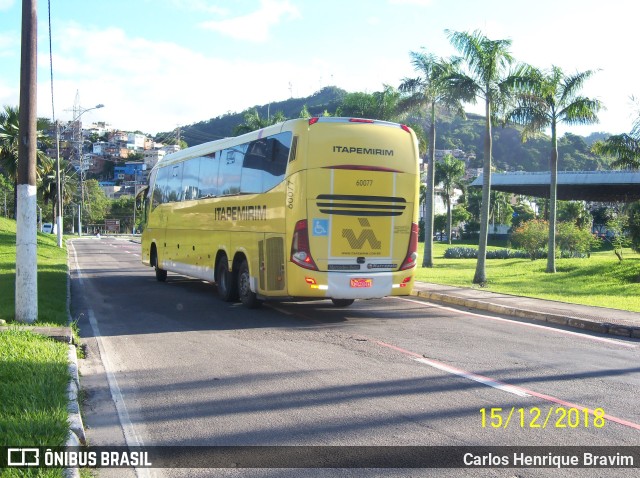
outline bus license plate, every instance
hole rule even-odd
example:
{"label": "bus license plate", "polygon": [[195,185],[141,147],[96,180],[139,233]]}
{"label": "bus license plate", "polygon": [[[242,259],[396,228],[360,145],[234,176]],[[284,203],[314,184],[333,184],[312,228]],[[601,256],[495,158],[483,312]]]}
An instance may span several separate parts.
{"label": "bus license plate", "polygon": [[352,279],[350,280],[350,284],[351,288],[371,288],[372,286],[372,279],[356,278],[358,279]]}

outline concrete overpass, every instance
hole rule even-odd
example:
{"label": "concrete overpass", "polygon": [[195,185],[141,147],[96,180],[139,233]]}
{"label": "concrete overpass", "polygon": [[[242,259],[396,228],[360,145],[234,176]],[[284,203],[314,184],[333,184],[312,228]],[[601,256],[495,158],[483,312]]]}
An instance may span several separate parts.
{"label": "concrete overpass", "polygon": [[[598,202],[632,202],[640,199],[640,171],[564,171],[558,172],[557,183],[557,196],[559,200],[582,200]],[[550,172],[511,172],[509,173],[493,173],[491,179],[491,190],[501,191],[516,194],[544,198],[549,198]],[[483,175],[481,174],[468,187],[482,187]]]}

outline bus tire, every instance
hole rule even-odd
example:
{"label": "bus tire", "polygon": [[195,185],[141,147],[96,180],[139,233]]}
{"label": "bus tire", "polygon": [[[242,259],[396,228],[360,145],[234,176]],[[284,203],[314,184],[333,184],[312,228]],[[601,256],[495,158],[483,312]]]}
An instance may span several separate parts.
{"label": "bus tire", "polygon": [[216,280],[219,298],[226,302],[232,302],[237,300],[237,291],[236,282],[234,279],[233,274],[228,268],[228,262],[226,257],[221,257],[217,264],[216,273]]}
{"label": "bus tire", "polygon": [[238,292],[240,300],[245,307],[252,309],[260,307],[262,303],[262,301],[258,299],[256,293],[252,291],[250,285],[250,276],[248,264],[246,260],[243,260],[239,268],[238,275]]}
{"label": "bus tire", "polygon": [[159,266],[155,266],[155,274],[157,281],[161,282],[165,282],[167,278],[167,271],[158,267]]}
{"label": "bus tire", "polygon": [[354,299],[333,299],[332,297],[331,301],[332,301],[334,306],[339,307],[347,307],[353,304],[354,303]]}

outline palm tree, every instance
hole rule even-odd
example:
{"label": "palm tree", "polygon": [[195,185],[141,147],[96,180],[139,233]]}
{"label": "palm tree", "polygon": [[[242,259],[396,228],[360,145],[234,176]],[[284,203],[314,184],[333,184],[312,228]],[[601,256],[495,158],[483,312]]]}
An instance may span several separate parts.
{"label": "palm tree", "polygon": [[447,79],[449,90],[457,97],[464,101],[475,103],[479,97],[485,101],[485,125],[483,178],[480,231],[478,257],[473,283],[482,285],[486,283],[486,251],[487,247],[492,163],[492,120],[497,119],[497,114],[504,110],[508,99],[510,73],[508,71],[514,60],[510,52],[511,40],[491,40],[477,30],[472,33],[464,32],[453,32],[446,30],[450,42],[461,54],[467,68],[467,73],[461,72],[451,75]]}
{"label": "palm tree", "polygon": [[611,163],[613,167],[635,169],[640,169],[640,132],[634,134],[632,130],[632,134],[625,134],[613,135],[602,142],[596,142],[593,146],[593,153],[614,157],[614,161]]}
{"label": "palm tree", "polygon": [[452,225],[452,214],[451,203],[455,189],[463,189],[462,179],[465,173],[465,165],[464,161],[459,160],[448,154],[444,156],[443,160],[435,164],[435,183],[443,185],[440,194],[445,201],[447,209],[447,222],[446,231],[448,238],[448,244],[452,243],[451,231]]}
{"label": "palm tree", "polygon": [[239,125],[234,128],[233,133],[237,135],[259,130],[266,127],[286,120],[283,111],[278,111],[272,116],[265,118],[261,118],[257,109],[253,109],[244,113],[244,123]]}
{"label": "palm tree", "polygon": [[[8,178],[14,183],[14,217],[16,217],[17,197],[18,165],[19,115],[19,108],[9,106],[5,106],[3,111],[0,112],[0,167]],[[37,181],[41,184],[42,178],[53,168],[53,162],[44,152],[39,149],[37,151],[37,163],[36,167]],[[49,143],[49,139],[44,133],[49,121],[43,119],[37,119],[37,134],[36,139],[39,145],[45,145]]]}
{"label": "palm tree", "polygon": [[514,212],[510,202],[510,194],[497,191],[491,191],[490,220],[494,225],[494,234],[496,231],[495,226],[496,224],[510,225],[513,212]]}
{"label": "palm tree", "polygon": [[383,85],[383,91],[373,93],[357,92],[346,94],[336,112],[336,116],[357,117],[388,121],[396,121],[398,117],[400,97],[400,92],[389,85]]}
{"label": "palm tree", "polygon": [[[76,193],[77,187],[77,182],[74,178],[75,174],[75,170],[70,162],[61,159],[61,175],[62,179],[61,186],[61,195],[62,197],[61,206],[64,210],[65,203]],[[43,177],[40,189],[44,205],[48,206],[50,202],[52,206],[52,214],[55,222],[56,213],[57,183],[56,176],[50,174]]]}
{"label": "palm tree", "polygon": [[436,105],[442,105],[458,114],[464,118],[465,114],[460,101],[451,95],[443,79],[454,72],[458,65],[457,60],[448,61],[443,59],[439,59],[434,55],[423,51],[410,53],[414,69],[422,75],[416,78],[405,78],[399,87],[400,91],[410,95],[402,102],[402,109],[421,107],[429,108],[430,119],[429,142],[429,153],[427,157],[427,166],[425,210],[424,222],[425,226],[425,243],[422,267],[433,267],[433,261],[434,183],[435,146],[436,134]]}
{"label": "palm tree", "polygon": [[549,202],[549,232],[547,266],[546,272],[555,274],[555,243],[557,204],[557,175],[558,161],[557,128],[558,124],[579,125],[596,123],[598,119],[597,114],[603,106],[599,100],[581,96],[580,92],[586,80],[594,74],[593,70],[567,75],[558,66],[553,66],[548,72],[529,67],[523,77],[515,85],[520,91],[516,107],[509,113],[508,119],[525,126],[522,133],[523,140],[539,134],[547,128],[551,128],[550,183]]}
{"label": "palm tree", "polygon": [[600,141],[595,143],[592,148],[595,153],[613,157],[612,166],[620,168],[640,169],[640,112],[638,117],[634,123],[631,132],[627,134],[612,135],[604,141]]}

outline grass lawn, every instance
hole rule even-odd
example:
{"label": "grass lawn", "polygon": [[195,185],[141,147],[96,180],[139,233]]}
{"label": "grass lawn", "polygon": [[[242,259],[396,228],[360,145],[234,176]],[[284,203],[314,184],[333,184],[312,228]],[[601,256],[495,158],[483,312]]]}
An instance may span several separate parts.
{"label": "grass lawn", "polygon": [[[621,263],[612,251],[601,251],[592,253],[590,258],[580,259],[556,259],[556,274],[546,274],[546,258],[533,261],[526,259],[490,259],[486,260],[487,290],[510,294],[541,298],[581,304],[607,307],[640,312],[640,255],[628,249],[624,251],[624,259]],[[444,252],[448,247],[457,247],[437,242],[434,246],[434,268],[417,267],[416,280],[465,287],[479,287],[472,284],[477,259],[444,259]],[[421,255],[424,249],[424,244],[420,243],[418,251]]]}
{"label": "grass lawn", "polygon": [[[0,317],[10,324],[7,330],[0,333],[0,446],[64,446],[68,432],[67,414],[68,348],[66,344],[26,331],[20,331],[10,326],[14,322],[15,304],[15,259],[16,255],[15,236],[16,222],[0,217]],[[66,248],[58,249],[55,235],[38,233],[38,306],[39,318],[35,325],[67,325],[66,295],[67,285],[67,261]],[[62,477],[62,469],[6,469],[0,471],[0,477],[28,476],[49,477]]]}
{"label": "grass lawn", "polygon": [[[38,325],[67,325],[67,308],[66,304],[67,290],[67,248],[58,248],[56,235],[38,233]],[[0,217],[0,318],[10,322],[14,321],[15,307],[15,295],[16,225],[15,221]]]}

